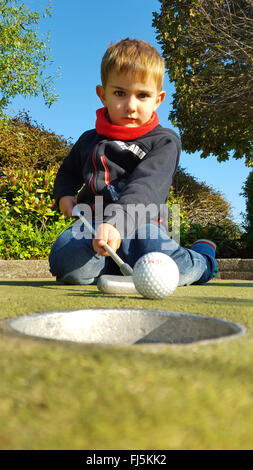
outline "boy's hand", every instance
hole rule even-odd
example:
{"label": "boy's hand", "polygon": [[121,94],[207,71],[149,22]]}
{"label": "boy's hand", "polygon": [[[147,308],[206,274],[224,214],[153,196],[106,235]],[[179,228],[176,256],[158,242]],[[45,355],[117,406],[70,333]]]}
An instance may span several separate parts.
{"label": "boy's hand", "polygon": [[121,241],[121,237],[119,232],[115,227],[108,223],[103,223],[98,226],[96,234],[96,238],[93,239],[93,248],[99,255],[104,256],[109,256],[109,254],[105,251],[103,247],[106,242],[115,252],[120,247]]}
{"label": "boy's hand", "polygon": [[59,208],[61,212],[62,213],[66,216],[69,217],[73,217],[72,214],[73,207],[77,204],[77,201],[75,197],[71,196],[64,196],[60,198],[59,203]]}

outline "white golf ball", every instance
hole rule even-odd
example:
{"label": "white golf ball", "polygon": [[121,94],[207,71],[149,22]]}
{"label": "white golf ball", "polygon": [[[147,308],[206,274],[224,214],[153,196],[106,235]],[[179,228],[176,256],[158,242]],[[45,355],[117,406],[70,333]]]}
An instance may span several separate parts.
{"label": "white golf ball", "polygon": [[135,263],[133,270],[133,281],[138,292],[147,298],[154,299],[162,299],[172,294],[178,285],[179,279],[179,271],[177,265],[171,257],[163,253],[157,252],[151,252],[144,255]]}

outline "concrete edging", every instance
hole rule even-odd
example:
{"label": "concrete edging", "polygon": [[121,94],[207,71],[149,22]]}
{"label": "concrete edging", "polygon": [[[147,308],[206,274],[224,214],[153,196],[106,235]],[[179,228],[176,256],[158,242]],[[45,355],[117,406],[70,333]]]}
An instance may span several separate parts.
{"label": "concrete edging", "polygon": [[0,279],[9,279],[42,278],[48,278],[55,279],[52,275],[49,270],[49,265],[48,260],[0,260]]}
{"label": "concrete edging", "polygon": [[253,259],[242,259],[236,258],[234,259],[218,259],[219,270],[217,278],[220,279],[224,279],[253,280]]}
{"label": "concrete edging", "polygon": [[[0,260],[0,279],[20,279],[31,278],[29,279],[44,278],[55,279],[55,277],[50,273],[48,260]],[[218,259],[219,269],[217,279],[230,279],[253,280],[253,259]]]}

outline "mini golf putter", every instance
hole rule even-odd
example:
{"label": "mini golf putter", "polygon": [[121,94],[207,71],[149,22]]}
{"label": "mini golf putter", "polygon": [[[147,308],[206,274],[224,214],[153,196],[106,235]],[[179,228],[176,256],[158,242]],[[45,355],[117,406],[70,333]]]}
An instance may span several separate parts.
{"label": "mini golf putter", "polygon": [[113,275],[105,274],[98,277],[97,287],[101,292],[109,294],[123,294],[128,295],[135,294],[139,294],[135,287],[132,276],[128,275],[128,276]]}
{"label": "mini golf putter", "polygon": [[[109,245],[105,243],[104,247],[103,247],[118,266],[120,270],[124,277],[119,276],[115,275],[103,275],[99,277],[97,284],[99,290],[105,293],[119,293],[123,294],[138,293],[135,288],[132,276],[133,270],[128,264],[123,262],[123,261]],[[72,215],[77,216],[83,223],[93,236],[96,237],[96,231],[92,226],[81,213],[77,205],[73,207]]]}

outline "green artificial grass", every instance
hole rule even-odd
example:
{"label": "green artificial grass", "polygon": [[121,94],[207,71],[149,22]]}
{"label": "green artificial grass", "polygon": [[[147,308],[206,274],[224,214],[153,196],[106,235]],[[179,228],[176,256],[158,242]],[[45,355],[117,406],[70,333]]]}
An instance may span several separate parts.
{"label": "green artificial grass", "polygon": [[161,345],[112,346],[52,341],[26,337],[8,331],[2,321],[0,331],[0,449],[128,449],[253,449],[253,437],[253,281],[213,281],[204,286],[180,287],[169,297],[161,301],[151,301],[135,295],[129,297],[101,294],[95,286],[60,286],[49,280],[21,280],[17,281],[0,281],[0,320],[20,315],[41,312],[89,308],[133,308],[167,310],[211,316],[239,323],[246,327],[246,334],[233,339],[186,345],[165,346]]}

